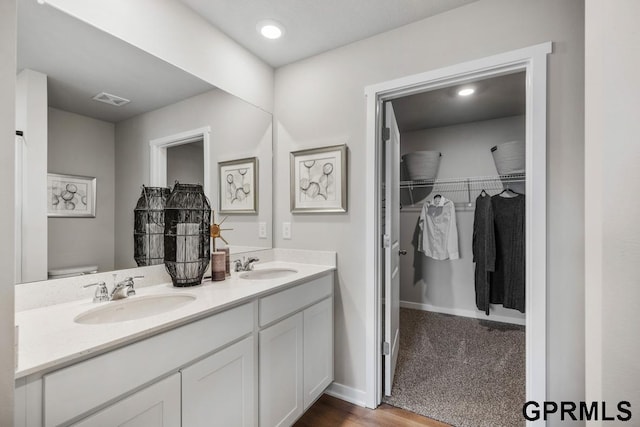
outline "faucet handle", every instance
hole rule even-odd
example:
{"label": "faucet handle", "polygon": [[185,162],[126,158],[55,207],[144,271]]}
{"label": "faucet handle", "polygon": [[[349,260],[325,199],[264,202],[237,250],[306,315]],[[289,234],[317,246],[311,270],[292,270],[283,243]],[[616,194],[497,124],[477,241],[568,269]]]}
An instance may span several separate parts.
{"label": "faucet handle", "polygon": [[140,275],[136,276],[130,277],[127,280],[127,285],[128,287],[127,292],[127,296],[132,296],[136,294],[135,289],[134,287],[135,283],[134,279],[141,279],[145,277],[144,275]]}
{"label": "faucet handle", "polygon": [[97,287],[94,295],[93,301],[94,303],[103,302],[109,301],[109,293],[105,282],[90,283],[92,284],[83,285],[83,288],[87,288],[89,287],[96,286]]}
{"label": "faucet handle", "polygon": [[237,259],[232,261],[234,265],[234,271],[237,272],[241,271],[243,266],[243,264],[241,260],[239,259]]}

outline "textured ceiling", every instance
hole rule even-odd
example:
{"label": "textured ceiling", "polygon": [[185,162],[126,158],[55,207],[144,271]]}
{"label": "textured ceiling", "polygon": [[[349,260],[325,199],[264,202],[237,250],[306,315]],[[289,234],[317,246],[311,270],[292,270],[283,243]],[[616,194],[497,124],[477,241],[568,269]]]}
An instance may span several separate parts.
{"label": "textured ceiling", "polygon": [[450,87],[426,92],[397,99],[392,102],[399,128],[404,132],[447,126],[525,114],[525,105],[526,97],[524,72],[512,74],[481,80],[463,85],[476,88],[476,93],[467,97],[461,97],[457,95],[457,91],[461,86]]}
{"label": "textured ceiling", "polygon": [[[277,67],[375,35],[458,7],[477,0],[180,0],[206,19],[214,26],[272,66]],[[257,22],[270,19],[280,22],[285,28],[286,34],[279,40],[268,40],[259,35],[256,29]]]}

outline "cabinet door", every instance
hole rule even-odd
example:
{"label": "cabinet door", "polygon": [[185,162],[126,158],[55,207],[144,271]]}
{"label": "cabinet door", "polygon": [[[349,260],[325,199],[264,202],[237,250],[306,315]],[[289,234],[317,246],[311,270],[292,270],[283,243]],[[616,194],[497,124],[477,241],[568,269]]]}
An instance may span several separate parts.
{"label": "cabinet door", "polygon": [[260,427],[289,426],[303,413],[302,389],[303,385],[303,316],[301,312],[279,322],[272,326],[261,331],[259,338],[260,360],[259,366],[260,390]]}
{"label": "cabinet door", "polygon": [[305,410],[320,396],[333,380],[333,299],[329,298],[310,307],[303,312],[304,333],[304,406]]}
{"label": "cabinet door", "polygon": [[198,362],[182,371],[182,390],[183,426],[188,427],[212,426],[229,427],[252,427],[256,425],[256,417],[254,399],[255,372],[254,365],[254,337],[249,337]]}
{"label": "cabinet door", "polygon": [[78,427],[101,427],[108,426],[131,427],[177,427],[181,426],[180,414],[181,410],[180,403],[180,374],[176,373],[169,377],[143,389],[84,419],[72,425]]}

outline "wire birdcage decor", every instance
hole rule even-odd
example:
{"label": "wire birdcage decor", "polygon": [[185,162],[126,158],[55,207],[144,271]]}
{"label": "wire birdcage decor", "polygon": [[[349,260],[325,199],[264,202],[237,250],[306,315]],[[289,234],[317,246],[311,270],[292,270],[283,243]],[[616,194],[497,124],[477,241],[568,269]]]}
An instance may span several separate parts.
{"label": "wire birdcage decor", "polygon": [[134,210],[134,258],[138,266],[146,266],[162,264],[164,261],[164,241],[165,215],[164,211],[167,200],[170,194],[169,188],[165,187],[147,187],[143,185],[141,194]]}
{"label": "wire birdcage decor", "polygon": [[167,270],[172,279],[173,285],[177,287],[185,287],[199,285],[210,261],[210,228],[211,211],[209,201],[204,193],[202,185],[192,184],[181,184],[177,181],[167,201],[165,209],[164,246],[164,262]]}

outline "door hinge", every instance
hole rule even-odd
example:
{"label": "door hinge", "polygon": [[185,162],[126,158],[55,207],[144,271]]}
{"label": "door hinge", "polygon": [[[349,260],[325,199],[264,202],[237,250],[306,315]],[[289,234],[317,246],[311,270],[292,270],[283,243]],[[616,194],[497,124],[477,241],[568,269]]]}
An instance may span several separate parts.
{"label": "door hinge", "polygon": [[386,141],[390,140],[390,128],[386,127],[385,126],[382,130],[382,137],[384,141]]}
{"label": "door hinge", "polygon": [[390,236],[386,234],[385,233],[382,237],[382,244],[383,248],[387,248],[390,247],[391,242],[390,240]]}
{"label": "door hinge", "polygon": [[382,355],[390,355],[390,346],[389,342],[386,342],[386,341],[382,343]]}

